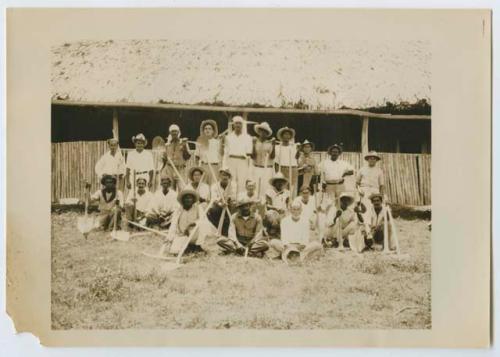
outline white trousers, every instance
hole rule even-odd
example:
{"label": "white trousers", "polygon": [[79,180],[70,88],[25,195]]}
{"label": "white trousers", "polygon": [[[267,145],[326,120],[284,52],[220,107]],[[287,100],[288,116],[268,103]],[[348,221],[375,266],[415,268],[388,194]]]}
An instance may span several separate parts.
{"label": "white trousers", "polygon": [[245,189],[246,180],[250,178],[250,160],[241,158],[234,158],[228,157],[227,164],[228,168],[232,175],[233,182],[237,185],[237,192],[243,192]]}
{"label": "white trousers", "polygon": [[253,167],[253,179],[256,183],[258,192],[260,192],[259,198],[264,198],[266,193],[270,186],[269,181],[272,177],[274,169],[272,167],[266,168],[257,167]]}

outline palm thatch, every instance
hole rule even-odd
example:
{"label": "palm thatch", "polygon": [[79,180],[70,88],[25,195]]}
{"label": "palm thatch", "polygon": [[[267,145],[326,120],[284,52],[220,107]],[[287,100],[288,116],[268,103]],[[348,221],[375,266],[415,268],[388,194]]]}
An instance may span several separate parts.
{"label": "palm thatch", "polygon": [[155,104],[161,103],[309,109],[318,110],[381,108],[393,105],[419,103],[430,103],[430,44],[422,41],[409,41],[393,42],[292,40],[282,41],[199,41],[145,40],[111,41],[85,41],[63,44],[53,48],[52,99],[83,102],[105,102]]}

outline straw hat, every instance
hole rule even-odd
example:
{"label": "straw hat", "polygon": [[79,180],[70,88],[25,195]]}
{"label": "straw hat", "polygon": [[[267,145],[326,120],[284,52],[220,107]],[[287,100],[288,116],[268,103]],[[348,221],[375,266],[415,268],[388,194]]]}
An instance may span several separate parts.
{"label": "straw hat", "polygon": [[232,177],[232,175],[228,168],[224,167],[222,167],[219,169],[219,173],[226,173],[226,174],[230,176],[228,177]]}
{"label": "straw hat", "polygon": [[253,203],[248,197],[241,197],[237,202],[236,204],[236,208],[238,208],[244,205],[250,204],[254,204]]}
{"label": "straw hat", "polygon": [[203,130],[206,125],[210,125],[213,129],[214,131],[214,135],[212,136],[216,137],[218,134],[218,126],[215,120],[210,119],[206,119],[201,122],[200,129],[200,135],[203,135]]}
{"label": "straw hat", "polygon": [[343,151],[342,144],[333,144],[335,145],[331,145],[327,150],[329,154],[334,148],[337,148],[340,152],[341,154]]}
{"label": "straw hat", "polygon": [[140,133],[135,136],[132,137],[132,142],[135,144],[136,141],[143,141],[145,146],[146,146],[148,142],[144,134]]}
{"label": "straw hat", "polygon": [[257,134],[258,132],[258,130],[263,130],[267,132],[268,133],[268,137],[272,135],[273,132],[270,126],[267,122],[263,122],[254,126],[254,130]]}
{"label": "straw hat", "polygon": [[383,195],[379,193],[374,193],[370,195],[369,198],[371,202],[374,198],[376,198],[377,197],[381,199],[382,201],[383,199]]}
{"label": "straw hat", "polygon": [[282,127],[284,128],[280,128],[277,133],[277,138],[280,140],[282,140],[282,136],[285,132],[289,132],[291,135],[292,139],[295,138],[295,130],[292,128],[286,127]]}
{"label": "straw hat", "polygon": [[273,177],[269,180],[270,185],[273,186],[275,185],[276,181],[280,181],[279,180],[286,182],[284,183],[288,183],[288,179],[280,172]]}
{"label": "straw hat", "polygon": [[139,181],[144,181],[145,184],[147,184],[147,180],[143,177],[140,177],[136,178],[136,183],[139,183]]}
{"label": "straw hat", "polygon": [[189,169],[188,174],[189,179],[193,180],[193,175],[195,171],[199,171],[201,174],[202,176],[205,172],[205,171],[202,167],[196,166],[194,166]]}
{"label": "straw hat", "polygon": [[100,181],[102,185],[105,185],[105,182],[108,180],[112,180],[116,185],[117,180],[115,176],[109,175],[105,174],[107,175],[103,175]]}
{"label": "straw hat", "polygon": [[300,143],[300,147],[302,147],[306,145],[310,145],[313,151],[315,150],[315,144],[306,139],[301,145]]}
{"label": "straw hat", "polygon": [[[289,264],[291,262],[297,261],[297,258],[300,262],[300,256],[301,254],[299,248],[294,244],[289,244],[284,250],[282,254],[282,259],[285,263]],[[291,260],[292,256],[296,256],[296,259]]]}
{"label": "straw hat", "polygon": [[369,151],[364,157],[365,160],[367,160],[371,157],[373,157],[377,159],[377,161],[381,160],[381,158],[377,152],[375,151]]}
{"label": "straw hat", "polygon": [[194,198],[196,203],[198,201],[199,197],[198,193],[196,191],[189,189],[184,189],[179,193],[177,198],[179,203],[181,203],[182,205],[183,198],[188,195],[192,195]]}

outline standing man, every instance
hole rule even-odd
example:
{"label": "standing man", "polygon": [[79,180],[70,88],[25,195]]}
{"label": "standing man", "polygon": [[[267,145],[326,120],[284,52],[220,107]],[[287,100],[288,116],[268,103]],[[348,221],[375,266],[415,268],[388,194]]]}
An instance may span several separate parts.
{"label": "standing man", "polygon": [[249,178],[250,170],[250,160],[252,152],[252,140],[251,136],[243,132],[244,119],[240,116],[236,116],[232,118],[232,125],[233,131],[226,136],[224,150],[227,160],[227,165],[229,170],[237,182],[237,192],[243,191],[246,180]]}
{"label": "standing man", "polygon": [[141,133],[131,138],[135,146],[135,150],[129,152],[127,156],[126,165],[126,180],[128,190],[132,188],[131,178],[135,172],[136,179],[141,177],[146,179],[147,185],[150,189],[152,186],[152,182],[154,171],[154,163],[152,153],[144,149],[147,144],[147,140],[144,135]]}
{"label": "standing man", "polygon": [[335,144],[328,148],[328,153],[331,157],[325,159],[320,165],[320,172],[323,179],[323,188],[337,209],[339,206],[339,196],[345,191],[344,180],[345,177],[354,174],[354,169],[349,163],[338,158],[342,152],[341,145]]}
{"label": "standing man", "polygon": [[107,142],[109,149],[98,161],[95,166],[95,171],[99,181],[105,175],[110,175],[118,178],[118,187],[121,187],[125,173],[125,161],[121,152],[119,149],[119,144],[117,139],[113,138],[107,140]]}
{"label": "standing man", "polygon": [[292,198],[296,197],[296,193],[298,182],[298,165],[297,160],[299,153],[297,150],[297,146],[294,142],[295,134],[294,128],[284,127],[277,132],[277,136],[281,143],[275,148],[275,165],[278,171],[280,171],[289,181],[289,187]]}
{"label": "standing man", "polygon": [[[199,163],[206,173],[210,173],[209,165],[211,166],[214,172],[218,172],[220,166],[222,154],[222,146],[219,138],[217,138],[218,134],[218,127],[216,122],[211,119],[203,120],[200,126],[200,135],[196,142],[196,147],[195,156]],[[204,179],[205,183],[212,184],[212,179],[211,175],[207,174]]]}
{"label": "standing man", "polygon": [[[162,171],[169,176],[173,178],[173,185],[174,189],[179,190],[183,188],[179,186],[180,179],[178,173],[182,178],[182,180],[186,180],[185,170],[186,166],[186,161],[190,159],[191,155],[189,152],[186,138],[180,139],[180,129],[175,123],[169,126],[169,137],[168,135],[163,158],[163,166]],[[171,167],[173,163],[174,167]]]}
{"label": "standing man", "polygon": [[253,171],[254,179],[258,186],[259,195],[261,199],[265,197],[265,193],[269,187],[269,180],[273,177],[273,172],[275,153],[275,140],[269,140],[272,134],[272,130],[267,122],[263,122],[254,126],[257,136],[253,141],[253,149],[252,153],[253,165]]}
{"label": "standing man", "polygon": [[308,186],[313,190],[313,186],[316,182],[315,178],[316,178],[318,170],[316,161],[312,154],[314,150],[314,143],[305,140],[301,145],[299,149],[298,167],[299,179],[299,187]]}

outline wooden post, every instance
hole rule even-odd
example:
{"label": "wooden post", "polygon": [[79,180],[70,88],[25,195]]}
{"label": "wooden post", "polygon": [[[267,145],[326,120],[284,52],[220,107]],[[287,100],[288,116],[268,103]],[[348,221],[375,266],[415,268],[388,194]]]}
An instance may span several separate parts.
{"label": "wooden post", "polygon": [[248,133],[248,126],[247,122],[248,118],[248,112],[244,112],[243,111],[242,116],[244,120],[243,134],[244,133]]}
{"label": "wooden post", "polygon": [[363,117],[362,125],[361,140],[361,145],[362,153],[365,154],[369,151],[368,135],[369,129],[369,118],[367,117]]}
{"label": "wooden post", "polygon": [[119,140],[119,125],[118,118],[117,109],[113,109],[113,123],[112,121],[113,129],[113,137]]}

